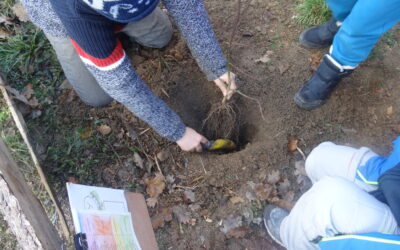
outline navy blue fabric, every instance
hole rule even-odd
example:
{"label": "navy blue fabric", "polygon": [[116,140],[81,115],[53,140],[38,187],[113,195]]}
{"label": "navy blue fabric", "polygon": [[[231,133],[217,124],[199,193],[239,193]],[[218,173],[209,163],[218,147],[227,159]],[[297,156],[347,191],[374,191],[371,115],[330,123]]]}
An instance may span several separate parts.
{"label": "navy blue fabric", "polygon": [[117,40],[114,30],[114,27],[119,24],[113,21],[112,21],[101,15],[81,1],[79,0],[68,1],[50,0],[56,13],[58,14],[70,38],[76,42],[86,53],[96,58],[107,58],[114,50],[116,46]]}
{"label": "navy blue fabric", "polygon": [[[160,0],[114,0],[110,1],[98,0],[84,0],[82,1],[100,14],[111,20],[118,22],[125,23],[138,20],[146,16],[152,12],[156,7],[159,1]],[[71,2],[70,0],[65,2]]]}
{"label": "navy blue fabric", "polygon": [[387,205],[389,206],[396,220],[398,225],[400,225],[400,164],[397,165],[397,166],[386,171],[379,179],[379,190],[383,193],[386,200]]}

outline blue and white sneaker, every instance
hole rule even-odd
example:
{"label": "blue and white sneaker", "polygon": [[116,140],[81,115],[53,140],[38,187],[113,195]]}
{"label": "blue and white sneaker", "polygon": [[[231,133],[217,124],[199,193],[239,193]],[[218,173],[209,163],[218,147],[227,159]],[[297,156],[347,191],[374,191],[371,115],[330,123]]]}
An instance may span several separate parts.
{"label": "blue and white sneaker", "polygon": [[285,247],[282,242],[280,236],[280,227],[283,220],[283,219],[289,215],[289,213],[285,210],[277,206],[273,205],[267,205],[264,210],[263,214],[263,218],[264,224],[268,233],[273,240],[277,243],[283,247]]}

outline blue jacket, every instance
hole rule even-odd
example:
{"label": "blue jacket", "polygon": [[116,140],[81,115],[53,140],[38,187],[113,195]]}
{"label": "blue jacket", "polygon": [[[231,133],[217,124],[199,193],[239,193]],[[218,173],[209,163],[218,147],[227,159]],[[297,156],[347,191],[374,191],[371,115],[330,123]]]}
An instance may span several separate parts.
{"label": "blue jacket", "polygon": [[373,185],[378,185],[378,180],[381,175],[388,170],[396,166],[400,163],[400,136],[392,143],[394,148],[392,152],[388,157],[378,156],[373,157],[368,160],[365,165],[359,166],[357,170],[357,174],[356,178],[368,184]]}

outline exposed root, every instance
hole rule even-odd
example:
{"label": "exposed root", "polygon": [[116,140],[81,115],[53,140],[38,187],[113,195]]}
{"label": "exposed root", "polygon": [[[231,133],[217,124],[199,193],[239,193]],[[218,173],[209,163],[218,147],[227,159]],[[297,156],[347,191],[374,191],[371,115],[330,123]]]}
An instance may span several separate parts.
{"label": "exposed root", "polygon": [[226,102],[213,104],[207,116],[203,121],[203,130],[207,136],[211,139],[230,139],[238,142],[239,135],[240,121],[240,113],[238,107],[231,101]]}

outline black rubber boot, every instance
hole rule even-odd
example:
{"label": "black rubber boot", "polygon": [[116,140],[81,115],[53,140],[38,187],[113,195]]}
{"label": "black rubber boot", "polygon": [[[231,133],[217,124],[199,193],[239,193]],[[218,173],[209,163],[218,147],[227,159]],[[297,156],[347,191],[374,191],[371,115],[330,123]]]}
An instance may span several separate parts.
{"label": "black rubber boot", "polygon": [[304,47],[310,49],[324,48],[332,44],[333,38],[335,34],[336,34],[340,27],[340,26],[337,25],[337,21],[333,18],[331,18],[327,23],[320,25],[315,26],[308,29],[302,32],[299,39],[300,44]]}
{"label": "black rubber boot", "polygon": [[337,62],[329,55],[325,55],[322,61],[317,70],[308,82],[306,82],[303,86],[295,95],[294,100],[297,105],[302,108],[307,110],[311,110],[319,107],[325,103],[330,94],[334,91],[341,79],[349,75],[353,72],[353,69],[346,69]]}

